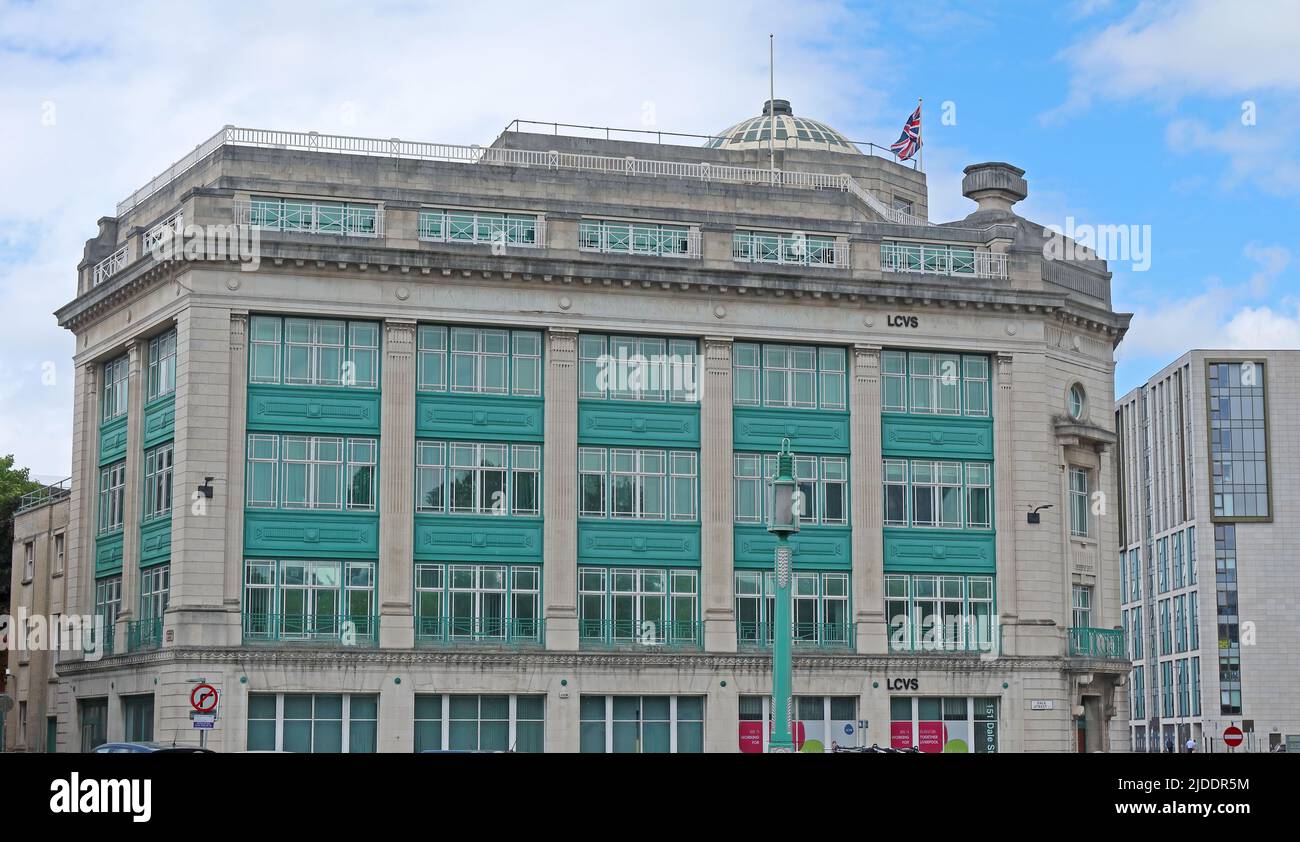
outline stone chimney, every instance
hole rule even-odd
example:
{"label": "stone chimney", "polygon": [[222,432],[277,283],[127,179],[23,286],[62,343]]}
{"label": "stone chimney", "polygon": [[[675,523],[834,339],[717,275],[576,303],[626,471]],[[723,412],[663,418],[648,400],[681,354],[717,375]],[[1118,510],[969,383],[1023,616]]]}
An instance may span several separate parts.
{"label": "stone chimney", "polygon": [[962,186],[963,195],[978,203],[978,212],[994,212],[1010,214],[1015,203],[1026,198],[1028,189],[1023,170],[1004,162],[987,162],[966,166]]}

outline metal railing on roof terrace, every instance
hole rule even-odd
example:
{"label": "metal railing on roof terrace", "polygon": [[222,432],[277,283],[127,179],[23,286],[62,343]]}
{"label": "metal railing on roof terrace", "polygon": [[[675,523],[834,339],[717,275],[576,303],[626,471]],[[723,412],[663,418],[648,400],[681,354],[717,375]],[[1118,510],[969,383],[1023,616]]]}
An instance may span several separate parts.
{"label": "metal railing on roof terrace", "polygon": [[887,207],[848,174],[815,173],[720,165],[709,162],[666,161],[562,152],[530,150],[370,138],[302,132],[255,129],[228,126],[116,206],[119,218],[224,145],[325,152],[459,163],[584,170],[632,176],[666,177],[704,181],[805,189],[829,189],[849,192],[888,221],[909,224],[929,224],[917,217]]}
{"label": "metal railing on roof terrace", "polygon": [[[663,131],[654,129],[636,129],[563,123],[551,121],[522,120],[517,118],[509,123],[502,132],[526,132],[525,126],[551,129],[550,134],[613,140],[626,140],[634,142],[653,142],[662,145],[667,137],[670,144],[678,139],[702,141],[706,143],[725,140],[730,136]],[[890,159],[897,163],[897,156],[888,148],[870,142],[856,141],[846,141],[863,154]],[[783,138],[777,136],[774,147],[782,150],[801,148],[800,140],[796,135]],[[913,169],[919,169],[919,162],[915,158],[911,162]],[[807,144],[811,148],[823,148]]]}
{"label": "metal railing on roof terrace", "polygon": [[71,476],[56,483],[44,486],[37,490],[22,495],[15,513],[21,513],[71,495]]}

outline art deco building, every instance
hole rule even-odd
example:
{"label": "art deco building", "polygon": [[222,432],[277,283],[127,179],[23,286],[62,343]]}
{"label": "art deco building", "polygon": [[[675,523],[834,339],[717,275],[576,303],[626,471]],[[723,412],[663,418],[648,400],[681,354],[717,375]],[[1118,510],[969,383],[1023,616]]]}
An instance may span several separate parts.
{"label": "art deco building", "polygon": [[[794,552],[796,736],[808,752],[843,744],[919,745],[926,751],[1065,751],[1128,748],[1118,578],[1111,570],[1119,529],[1093,495],[1113,491],[1113,351],[1129,321],[1110,307],[1109,274],[1099,261],[1045,261],[1043,228],[1014,214],[1028,187],[1020,169],[999,162],[969,166],[962,185],[979,207],[957,223],[929,223],[926,176],[777,103],[708,142],[512,126],[486,148],[227,127],[122,203],[86,247],[75,298],[56,315],[78,338],[69,575],[72,604],[116,618],[113,655],[60,665],[60,747],[78,749],[88,722],[107,722],[103,738],[122,738],[128,700],[151,695],[154,737],[196,741],[189,716],[192,680],[204,677],[222,696],[211,744],[224,749],[399,751],[451,748],[568,751],[758,751],[770,721],[774,538],[764,528],[772,456],[789,440],[806,504]],[[214,247],[233,227],[245,241],[234,260]]]}

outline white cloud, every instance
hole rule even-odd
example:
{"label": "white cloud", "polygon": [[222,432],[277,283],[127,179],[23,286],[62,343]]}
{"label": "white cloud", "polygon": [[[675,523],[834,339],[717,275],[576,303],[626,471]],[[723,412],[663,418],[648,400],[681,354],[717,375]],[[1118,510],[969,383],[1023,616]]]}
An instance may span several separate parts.
{"label": "white cloud", "polygon": [[[12,314],[0,339],[0,454],[16,450],[19,462],[42,474],[66,474],[70,464],[72,339],[49,314],[73,296],[75,267],[99,217],[112,214],[116,203],[225,124],[486,144],[514,117],[695,132],[717,131],[757,112],[768,95],[768,32],[776,32],[777,90],[800,113],[818,117],[861,139],[891,141],[906,114],[868,81],[891,77],[888,54],[863,45],[881,42],[871,16],[852,13],[833,0],[792,5],[771,0],[749,3],[743,11],[720,4],[665,0],[652,6],[498,0],[487,13],[476,6],[398,2],[359,3],[318,0],[309,9],[290,3],[132,4],[47,3],[6,5],[0,19],[0,185],[0,311]],[[39,376],[44,360],[57,361],[57,383],[46,387]]]}

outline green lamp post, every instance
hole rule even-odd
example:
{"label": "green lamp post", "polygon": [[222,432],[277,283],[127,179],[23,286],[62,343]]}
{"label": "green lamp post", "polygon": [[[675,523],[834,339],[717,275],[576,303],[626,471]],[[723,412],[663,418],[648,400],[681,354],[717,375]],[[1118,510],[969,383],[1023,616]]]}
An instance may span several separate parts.
{"label": "green lamp post", "polygon": [[791,565],[792,555],[788,537],[799,531],[799,519],[803,505],[802,496],[795,481],[789,439],[784,439],[777,460],[776,476],[772,480],[773,496],[769,516],[768,531],[776,536],[775,571],[776,587],[773,638],[773,704],[774,732],[769,744],[769,753],[789,753],[795,751],[791,727],[793,712],[791,666],[792,624]]}

